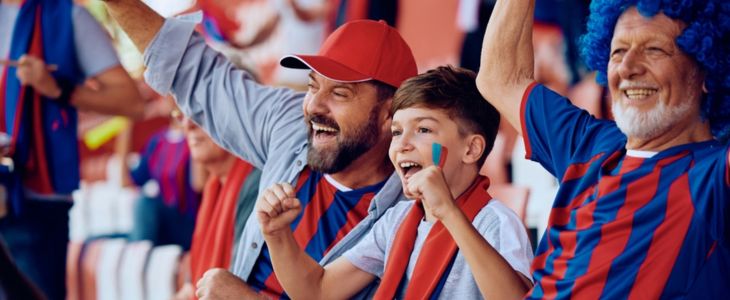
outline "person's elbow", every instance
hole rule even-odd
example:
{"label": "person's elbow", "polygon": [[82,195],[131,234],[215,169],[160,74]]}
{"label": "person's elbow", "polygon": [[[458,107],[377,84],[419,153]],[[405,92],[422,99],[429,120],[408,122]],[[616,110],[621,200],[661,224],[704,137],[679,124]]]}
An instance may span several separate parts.
{"label": "person's elbow", "polygon": [[144,118],[145,112],[145,104],[139,92],[136,89],[132,91],[134,95],[129,95],[126,101],[122,101],[127,103],[127,107],[122,111],[125,116],[133,120],[140,120]]}
{"label": "person's elbow", "polygon": [[477,73],[476,82],[477,88],[480,93],[482,97],[489,101],[495,96],[493,92],[499,88],[499,86],[493,78],[488,75],[483,69]]}
{"label": "person's elbow", "polygon": [[124,84],[117,83],[113,89],[109,89],[112,93],[103,101],[108,101],[110,105],[108,114],[123,116],[135,120],[140,120],[144,118],[145,110],[145,104],[140,92],[134,82],[130,79],[129,83],[122,83]]}
{"label": "person's elbow", "polygon": [[100,96],[104,94],[108,96],[104,101],[109,101],[110,105],[113,110],[113,114],[127,117],[136,120],[144,118],[145,102],[139,87],[136,82],[132,79],[124,68],[120,66],[116,66],[99,75],[96,79],[99,83],[101,91],[107,90],[105,94],[103,91]]}

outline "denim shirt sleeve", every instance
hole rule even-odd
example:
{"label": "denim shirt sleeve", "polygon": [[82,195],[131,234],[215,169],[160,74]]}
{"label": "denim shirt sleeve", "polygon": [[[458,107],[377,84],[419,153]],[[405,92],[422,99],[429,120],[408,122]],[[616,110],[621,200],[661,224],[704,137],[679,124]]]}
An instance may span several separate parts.
{"label": "denim shirt sleeve", "polygon": [[257,83],[249,73],[236,67],[218,52],[208,47],[201,36],[194,31],[194,23],[182,20],[168,19],[145,51],[144,60],[147,67],[145,78],[149,85],[160,94],[172,94],[182,112],[200,126],[221,146],[262,170],[271,155],[286,148],[295,147],[291,143],[293,135],[304,126],[302,110],[303,93],[296,93],[289,89],[268,87]]}

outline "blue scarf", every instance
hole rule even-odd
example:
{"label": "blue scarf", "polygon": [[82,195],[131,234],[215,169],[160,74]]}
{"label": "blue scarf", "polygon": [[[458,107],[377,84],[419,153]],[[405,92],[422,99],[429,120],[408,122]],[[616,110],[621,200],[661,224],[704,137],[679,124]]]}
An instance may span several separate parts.
{"label": "blue scarf", "polygon": [[8,59],[17,60],[26,53],[41,58],[48,64],[54,64],[59,68],[51,74],[63,91],[60,99],[48,99],[35,92],[31,87],[22,87],[17,77],[15,67],[7,67],[1,78],[0,105],[4,110],[0,115],[0,129],[13,137],[9,156],[13,159],[15,167],[11,170],[6,167],[0,168],[0,181],[7,189],[11,210],[16,214],[21,213],[24,187],[43,196],[68,195],[78,187],[79,179],[77,133],[77,112],[69,103],[71,91],[85,78],[80,68],[76,56],[72,18],[73,4],[68,0],[26,0],[21,7],[15,25]]}

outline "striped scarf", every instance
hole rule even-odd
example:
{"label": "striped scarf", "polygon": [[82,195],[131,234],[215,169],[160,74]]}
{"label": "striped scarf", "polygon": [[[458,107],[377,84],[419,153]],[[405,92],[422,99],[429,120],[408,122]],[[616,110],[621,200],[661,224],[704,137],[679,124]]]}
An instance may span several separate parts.
{"label": "striped scarf", "polygon": [[48,64],[55,64],[59,68],[51,74],[62,89],[61,99],[46,99],[29,87],[21,85],[16,75],[16,67],[7,67],[0,76],[0,107],[4,108],[0,116],[0,130],[12,136],[9,156],[14,160],[14,169],[0,168],[0,182],[6,187],[12,210],[16,215],[21,212],[24,186],[36,193],[44,196],[67,195],[78,187],[79,175],[76,124],[77,118],[75,109],[69,105],[69,96],[72,90],[84,77],[78,65],[75,50],[72,16],[72,2],[67,0],[46,1],[42,0],[26,0],[21,6],[15,25],[8,60],[18,60],[24,53],[41,58]]}
{"label": "striped scarf", "polygon": [[[430,231],[419,255],[405,294],[405,299],[437,299],[452,266],[458,250],[457,246],[450,234],[441,222],[437,222]],[[381,283],[375,295],[375,300],[393,299],[396,295],[398,288],[401,284],[411,255],[413,251],[419,225],[424,216],[423,204],[417,201],[413,206],[399,227],[395,237]],[[489,178],[480,176],[463,194],[456,199],[456,204],[471,222],[483,207],[491,200],[491,196],[486,192],[489,185]]]}

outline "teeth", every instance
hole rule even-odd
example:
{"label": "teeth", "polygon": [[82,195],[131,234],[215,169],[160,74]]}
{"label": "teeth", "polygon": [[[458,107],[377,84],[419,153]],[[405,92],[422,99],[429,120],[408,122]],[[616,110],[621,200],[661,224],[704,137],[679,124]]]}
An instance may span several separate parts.
{"label": "teeth", "polygon": [[626,96],[631,99],[640,99],[646,97],[647,97],[656,93],[656,90],[652,89],[626,89],[625,92]]}
{"label": "teeth", "polygon": [[311,122],[313,130],[316,131],[335,132],[337,132],[337,129],[331,127],[323,126],[313,122]]}
{"label": "teeth", "polygon": [[419,167],[420,167],[420,165],[416,163],[412,162],[403,162],[399,164],[401,168]]}

